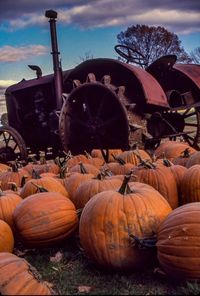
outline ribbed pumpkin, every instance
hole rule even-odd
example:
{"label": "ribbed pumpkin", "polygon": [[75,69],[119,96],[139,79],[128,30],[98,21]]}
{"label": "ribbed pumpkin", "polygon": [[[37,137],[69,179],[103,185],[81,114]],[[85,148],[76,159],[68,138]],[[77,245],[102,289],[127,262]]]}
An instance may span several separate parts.
{"label": "ribbed pumpkin", "polygon": [[84,168],[85,173],[92,174],[95,176],[97,176],[100,172],[101,171],[94,166],[94,165],[87,163],[80,163],[76,165],[75,165],[70,168],[69,167],[69,171],[70,173],[77,172],[81,173]]}
{"label": "ribbed pumpkin", "polygon": [[76,190],[82,183],[88,180],[93,178],[95,176],[92,174],[83,173],[73,172],[75,173],[70,173],[72,174],[68,177],[64,179],[64,185],[66,189],[69,194],[69,197],[72,201],[73,199],[73,197]]}
{"label": "ribbed pumpkin", "polygon": [[23,177],[27,177],[27,179],[31,177],[30,176],[26,170],[20,168],[19,170],[14,164],[12,171],[10,171],[4,172],[0,174],[1,189],[4,190],[10,189],[10,185],[9,184],[10,182],[15,183],[17,187],[20,187],[22,183]]}
{"label": "ribbed pumpkin", "polygon": [[19,195],[14,192],[8,191],[0,191],[0,219],[4,221],[9,224],[10,227],[13,228],[13,212],[15,208],[22,200],[22,199]]}
{"label": "ribbed pumpkin", "polygon": [[73,156],[68,159],[67,162],[67,168],[69,168],[69,169],[74,166],[79,164],[80,162],[85,164],[88,163],[89,163],[88,158],[87,159],[86,155],[82,154],[78,154],[78,155]]}
{"label": "ribbed pumpkin", "polygon": [[13,233],[10,227],[5,221],[1,220],[0,221],[0,253],[3,252],[12,252],[14,247],[14,240]]}
{"label": "ribbed pumpkin", "polygon": [[11,167],[5,164],[1,163],[0,164],[0,173],[11,170]]}
{"label": "ribbed pumpkin", "polygon": [[7,252],[2,252],[0,255],[0,294],[3,295],[52,295],[56,294],[42,281],[39,275],[36,271],[26,260],[15,255]]}
{"label": "ribbed pumpkin", "polygon": [[117,179],[111,178],[113,179],[105,179],[100,173],[97,177],[86,181],[79,186],[76,190],[73,195],[72,200],[77,210],[78,209],[83,208],[88,201],[96,194],[103,191],[110,190],[116,190],[120,188],[121,184],[122,183],[120,179],[116,178]]}
{"label": "ribbed pumpkin", "polygon": [[175,158],[180,156],[182,154],[185,149],[190,148],[190,153],[192,153],[196,152],[196,148],[195,150],[194,148],[189,146],[188,144],[184,142],[166,141],[166,142],[161,144],[155,151],[155,157],[158,158],[162,158],[164,152],[165,157],[171,161]]}
{"label": "ribbed pumpkin", "polygon": [[[112,156],[118,156],[121,152],[122,154],[122,150],[120,149],[109,149],[108,152],[108,162],[112,162],[114,161],[114,157]],[[104,158],[100,149],[93,149],[91,152],[91,156],[94,157],[102,158],[104,161]],[[105,154],[106,152],[106,150],[102,150],[104,151]]]}
{"label": "ribbed pumpkin", "polygon": [[194,203],[190,203],[186,205],[181,206],[171,212],[161,224],[158,231],[157,238],[157,249],[158,259],[162,268],[169,276],[173,278],[177,278],[187,280],[200,280],[200,202],[196,202]]}
{"label": "ribbed pumpkin", "polygon": [[127,163],[123,160],[120,157],[113,162],[106,163],[102,168],[102,170],[106,170],[110,171],[113,175],[124,175],[129,173],[133,167],[133,164],[131,163]]}
{"label": "ribbed pumpkin", "polygon": [[173,209],[177,207],[178,205],[178,190],[175,178],[173,174],[168,168],[163,165],[157,165],[152,163],[146,162],[143,163],[143,164],[139,166],[133,167],[132,172],[132,174],[136,177],[136,181],[151,185],[153,187],[161,193],[166,199],[169,203],[172,208]]}
{"label": "ribbed pumpkin", "polygon": [[69,197],[69,195],[65,188],[56,178],[50,177],[42,177],[38,176],[37,178],[28,180],[24,185],[21,190],[20,195],[23,198],[25,198],[29,196],[38,192],[38,186],[43,188],[50,192],[57,192],[67,197]]}
{"label": "ribbed pumpkin", "polygon": [[79,227],[80,242],[86,253],[93,261],[107,268],[125,271],[130,270],[145,269],[153,257],[152,250],[143,250],[138,248],[136,244],[132,245],[130,236],[131,234],[140,237],[148,237],[157,232],[158,227],[161,223],[171,211],[171,208],[166,200],[161,196],[159,192],[154,189],[150,186],[137,182],[129,183],[130,189],[127,186],[127,176],[118,192],[113,190],[105,191],[97,194],[90,199],[85,206],[81,215]]}
{"label": "ribbed pumpkin", "polygon": [[200,165],[198,164],[187,169],[181,181],[180,187],[181,191],[181,204],[184,204],[192,202],[199,202],[200,200]]}
{"label": "ribbed pumpkin", "polygon": [[[190,153],[190,149],[189,147],[185,149],[180,155],[181,156],[176,157],[172,160],[173,164],[180,165],[184,166],[185,168],[188,161],[192,154]],[[196,153],[195,151],[194,153]]]}
{"label": "ribbed pumpkin", "polygon": [[38,247],[49,246],[63,240],[69,236],[75,230],[78,225],[78,219],[75,207],[71,200],[67,198],[63,195],[59,193],[53,192],[44,192],[40,193],[34,194],[24,199],[15,209],[13,215],[14,222],[16,233],[20,236],[22,240],[27,246],[32,247]]}
{"label": "ribbed pumpkin", "polygon": [[188,159],[186,163],[186,167],[189,168],[193,166],[193,165],[200,164],[200,151],[193,153]]}
{"label": "ribbed pumpkin", "polygon": [[140,163],[140,158],[142,158],[144,160],[151,160],[151,158],[150,156],[145,150],[141,149],[135,149],[137,150],[133,150],[125,151],[118,155],[118,157],[122,159],[127,163],[133,163],[131,164],[136,165]]}
{"label": "ribbed pumpkin", "polygon": [[60,169],[59,165],[58,165],[52,161],[46,161],[43,157],[42,159],[41,157],[40,162],[36,161],[34,162],[30,162],[22,168],[24,169],[30,174],[28,175],[32,175],[33,171],[37,172],[38,174],[50,172],[51,173],[58,174],[60,173]]}

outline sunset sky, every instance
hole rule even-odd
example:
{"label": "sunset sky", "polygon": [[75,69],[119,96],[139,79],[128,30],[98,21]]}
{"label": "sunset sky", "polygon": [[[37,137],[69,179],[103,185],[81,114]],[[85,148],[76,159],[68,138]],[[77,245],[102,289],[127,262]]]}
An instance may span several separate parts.
{"label": "sunset sky", "polygon": [[117,43],[117,34],[126,30],[130,25],[143,24],[150,26],[162,26],[171,32],[177,34],[186,52],[191,53],[195,48],[200,47],[200,0],[183,0],[179,1],[165,0],[148,0],[144,1],[138,0],[36,0],[0,0],[0,84],[1,96],[4,92],[6,87],[24,78],[30,79],[35,77],[35,73],[26,66],[29,64],[35,64],[40,66],[44,75],[52,73],[52,65],[50,36],[48,19],[44,15],[46,10],[52,9],[58,11],[57,28],[58,41],[63,70],[74,67],[81,62],[81,58],[88,54],[96,58],[100,57],[117,58],[114,47]]}

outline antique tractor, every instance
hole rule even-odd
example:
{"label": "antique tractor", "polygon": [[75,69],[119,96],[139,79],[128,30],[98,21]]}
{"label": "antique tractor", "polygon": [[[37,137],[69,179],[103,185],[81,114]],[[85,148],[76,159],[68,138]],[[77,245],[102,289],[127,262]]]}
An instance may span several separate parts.
{"label": "antique tractor", "polygon": [[63,72],[59,59],[56,31],[56,24],[57,12],[49,10],[44,14],[49,18],[51,37],[54,74],[43,76],[40,67],[33,65],[28,66],[36,72],[37,78],[29,80],[24,79],[18,83],[7,88],[5,93],[7,110],[7,124],[3,124],[0,128],[0,161],[4,162],[18,158],[26,161],[29,153],[39,154],[40,150],[54,157],[70,150],[74,154],[81,153],[85,150],[89,152],[95,148],[107,151],[112,148],[130,149],[134,144],[150,149],[157,147],[162,139],[176,139],[180,137],[198,150],[200,139],[200,65],[188,64],[176,64],[176,55],[170,55],[161,57],[145,69],[128,63],[131,62],[140,63],[140,54],[125,46],[118,45],[114,48],[121,57],[126,58],[127,62],[123,62],[114,59],[102,58],[86,60],[74,68]]}

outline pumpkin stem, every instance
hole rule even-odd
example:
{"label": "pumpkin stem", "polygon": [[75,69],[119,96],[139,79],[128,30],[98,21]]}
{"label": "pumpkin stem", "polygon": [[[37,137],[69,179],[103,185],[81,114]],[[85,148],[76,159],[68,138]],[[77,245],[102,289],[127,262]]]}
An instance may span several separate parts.
{"label": "pumpkin stem", "polygon": [[139,238],[136,236],[132,234],[129,234],[130,238],[132,239],[131,244],[138,247],[140,249],[156,248],[157,238],[156,234],[154,234],[150,237],[146,238]]}
{"label": "pumpkin stem", "polygon": [[83,208],[80,208],[76,210],[76,212],[79,219],[82,213],[83,209]]}
{"label": "pumpkin stem", "polygon": [[85,149],[84,152],[86,156],[88,159],[92,159],[92,157]]}
{"label": "pumpkin stem", "polygon": [[82,162],[79,162],[80,168],[81,175],[82,174],[87,174],[86,168],[85,167]]}
{"label": "pumpkin stem", "polygon": [[131,174],[127,175],[125,175],[123,182],[118,192],[123,195],[127,195],[128,194],[133,193],[133,192],[130,188],[128,184],[129,181],[131,177]]}
{"label": "pumpkin stem", "polygon": [[148,160],[142,160],[139,165],[140,166],[144,167],[145,168],[152,169],[156,168],[156,165],[151,162]]}
{"label": "pumpkin stem", "polygon": [[111,154],[115,161],[117,161],[119,164],[124,165],[127,163],[121,158],[118,156],[117,158],[113,153]]}
{"label": "pumpkin stem", "polygon": [[35,186],[36,188],[37,186],[37,192],[48,192],[48,190],[41,186],[36,184],[33,182],[30,183]]}
{"label": "pumpkin stem", "polygon": [[33,169],[32,172],[32,178],[35,179],[41,179],[42,178],[38,173],[38,172]]}
{"label": "pumpkin stem", "polygon": [[191,154],[190,153],[190,148],[186,148],[185,150],[181,152],[182,157],[187,158],[189,158]]}
{"label": "pumpkin stem", "polygon": [[11,188],[10,189],[15,192],[19,191],[18,190],[17,186],[15,182],[9,182],[7,183],[11,185]]}

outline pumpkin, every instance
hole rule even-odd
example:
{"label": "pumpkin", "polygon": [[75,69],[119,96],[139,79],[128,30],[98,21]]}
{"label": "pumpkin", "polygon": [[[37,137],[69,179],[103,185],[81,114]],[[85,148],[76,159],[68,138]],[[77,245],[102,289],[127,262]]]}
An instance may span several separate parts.
{"label": "pumpkin", "polygon": [[67,198],[63,195],[59,193],[55,192],[42,192],[40,193],[34,194],[24,199],[15,209],[13,215],[14,224],[16,232],[24,243],[29,247],[37,247],[50,246],[65,239],[74,232],[78,225],[78,218],[75,207],[71,200]]}
{"label": "pumpkin", "polygon": [[73,199],[73,197],[76,190],[81,184],[88,180],[93,178],[94,176],[93,174],[89,174],[85,173],[73,172],[75,173],[71,173],[71,175],[64,179],[64,185],[66,189],[69,194],[69,197],[72,201]]}
{"label": "pumpkin", "polygon": [[0,173],[11,170],[11,167],[5,164],[1,163],[0,164]]}
{"label": "pumpkin", "polygon": [[192,154],[191,152],[190,154],[190,148],[186,148],[183,152],[181,152],[180,156],[175,157],[172,161],[174,165],[175,164],[177,165],[181,165],[185,167],[186,167],[186,165],[189,159]]}
{"label": "pumpkin", "polygon": [[4,221],[9,224],[10,227],[13,228],[13,212],[15,208],[22,200],[22,199],[17,193],[10,191],[0,191],[0,219]]}
{"label": "pumpkin", "polygon": [[177,207],[178,205],[178,190],[176,180],[173,174],[168,168],[163,165],[157,165],[154,163],[147,162],[143,162],[140,166],[133,167],[132,172],[132,173],[136,179],[136,181],[151,185],[153,187],[160,192],[169,203],[172,208],[173,209]]}
{"label": "pumpkin", "polygon": [[29,196],[38,192],[38,187],[41,187],[45,189],[50,192],[57,192],[67,197],[69,196],[69,195],[65,188],[56,178],[50,177],[42,177],[38,176],[34,179],[31,179],[27,181],[24,185],[21,190],[20,195],[23,199]]}
{"label": "pumpkin", "polygon": [[110,190],[118,190],[122,182],[119,178],[114,179],[108,179],[104,178],[100,173],[96,178],[92,178],[86,181],[79,186],[76,190],[73,195],[72,200],[77,210],[78,209],[83,208],[88,201],[96,194],[103,191]]}
{"label": "pumpkin", "polygon": [[157,250],[158,258],[161,268],[167,273],[169,277],[186,280],[200,280],[200,202],[194,202],[179,207],[172,211],[161,224],[158,230],[157,237]]}
{"label": "pumpkin", "polygon": [[15,255],[7,252],[2,252],[0,255],[0,294],[5,295],[55,295],[52,289],[49,288],[46,283],[42,282],[40,277],[35,268],[32,267],[26,260]]}
{"label": "pumpkin", "polygon": [[187,170],[183,176],[180,187],[181,191],[181,204],[184,204],[192,202],[196,202],[200,201],[200,165],[198,164],[187,169]]}
{"label": "pumpkin", "polygon": [[88,257],[99,265],[110,269],[121,270],[125,271],[130,270],[144,269],[150,264],[151,258],[153,258],[152,250],[143,250],[138,248],[136,244],[132,244],[130,234],[140,237],[148,237],[157,232],[157,230],[160,224],[172,210],[167,201],[163,198],[161,194],[152,187],[148,185],[137,182],[130,182],[128,187],[127,182],[130,177],[125,177],[122,185],[118,191],[114,190],[103,191],[95,195],[88,201],[83,209],[80,219],[79,230],[80,242]]}
{"label": "pumpkin", "polygon": [[115,157],[115,161],[113,162],[105,163],[103,167],[102,168],[103,171],[108,171],[112,173],[114,175],[124,175],[129,173],[133,167],[133,164],[131,163],[126,163],[125,161],[118,157]]}
{"label": "pumpkin", "polygon": [[88,163],[88,157],[87,159],[86,155],[82,154],[77,154],[79,155],[72,156],[68,159],[66,164],[68,169],[69,169],[74,166],[79,164],[80,163],[84,163],[84,164]]}
{"label": "pumpkin", "polygon": [[166,141],[167,142],[163,143],[157,148],[156,149],[154,153],[156,158],[162,158],[164,153],[165,157],[171,161],[175,158],[180,156],[180,155],[184,150],[188,148],[190,149],[190,153],[192,153],[196,152],[196,148],[195,150],[194,148],[189,146],[190,145],[184,142]]}
{"label": "pumpkin", "polygon": [[96,167],[93,165],[88,163],[84,163],[80,162],[79,164],[72,166],[74,167],[69,168],[69,172],[71,173],[75,172],[79,172],[80,173],[84,171],[85,173],[92,174],[95,176],[97,176],[100,172],[100,170]]}
{"label": "pumpkin", "polygon": [[30,178],[30,176],[27,171],[22,168],[16,168],[18,167],[14,164],[11,171],[7,171],[0,174],[1,189],[4,190],[10,189],[10,184],[8,183],[15,183],[17,187],[21,187],[22,182],[24,177]]}
{"label": "pumpkin", "polygon": [[0,253],[3,252],[12,252],[14,247],[14,240],[13,233],[10,227],[5,221],[1,220],[0,221]]}
{"label": "pumpkin", "polygon": [[43,173],[47,173],[47,172],[56,174],[56,175],[60,173],[60,168],[58,164],[57,164],[53,161],[45,161],[47,160],[43,157],[40,157],[40,161],[39,162],[35,160],[35,161],[29,163],[22,168],[27,171],[29,175],[32,175],[33,171],[37,172],[39,174]]}
{"label": "pumpkin", "polygon": [[[113,162],[115,160],[114,157],[117,156],[122,153],[122,150],[120,149],[109,149],[108,152],[108,162]],[[103,159],[105,162],[104,156],[103,158],[102,151],[99,149],[93,149],[91,152],[91,156],[93,157],[97,157]],[[105,154],[106,152],[106,150],[102,150],[104,151]]]}
{"label": "pumpkin", "polygon": [[193,166],[193,165],[200,164],[200,151],[193,153],[188,159],[186,163],[186,167],[189,168]]}
{"label": "pumpkin", "polygon": [[145,150],[141,149],[137,149],[133,150],[125,151],[118,155],[118,157],[125,161],[127,163],[132,163],[134,166],[139,164],[140,163],[140,159],[147,160],[151,160],[151,158],[150,156]]}

